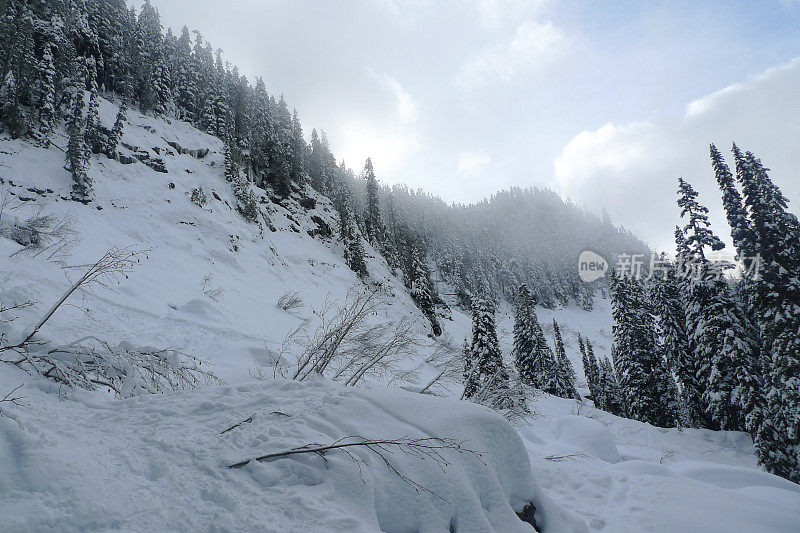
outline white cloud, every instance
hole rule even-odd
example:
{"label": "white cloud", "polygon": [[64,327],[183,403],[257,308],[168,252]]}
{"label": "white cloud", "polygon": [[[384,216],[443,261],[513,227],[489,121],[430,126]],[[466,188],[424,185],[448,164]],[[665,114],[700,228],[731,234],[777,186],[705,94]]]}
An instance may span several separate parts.
{"label": "white cloud", "polygon": [[416,134],[417,108],[416,101],[397,79],[387,74],[378,74],[373,71],[368,72],[384,93],[388,111],[375,116],[350,117],[340,128],[337,137],[341,144],[341,155],[349,165],[358,168],[367,157],[372,157],[376,164],[391,175],[400,169],[403,158],[419,146]]}
{"label": "white cloud", "polygon": [[493,45],[483,51],[464,65],[455,80],[457,87],[465,92],[470,92],[492,83],[509,83],[517,74],[539,69],[553,62],[566,45],[567,40],[562,30],[550,21],[542,23],[532,20],[526,20],[517,26],[514,35],[510,41]]}
{"label": "white cloud", "polygon": [[797,57],[785,63],[768,69],[756,75],[749,77],[746,81],[734,83],[703,97],[691,101],[686,107],[685,117],[690,118],[707,112],[717,105],[719,105],[732,95],[750,90],[784,73],[789,72],[800,67],[800,57]]}
{"label": "white cloud", "polygon": [[650,122],[636,122],[621,126],[609,122],[595,131],[582,131],[568,142],[560,155],[553,161],[554,175],[558,189],[566,194],[573,194],[592,180],[600,173],[612,175],[641,164],[653,155],[649,152],[650,144],[654,131],[654,125]]}
{"label": "white cloud", "polygon": [[524,18],[533,16],[539,14],[548,4],[552,3],[551,0],[472,0],[481,26],[487,29],[496,29],[509,22],[515,23]]}
{"label": "white cloud", "polygon": [[457,171],[460,176],[474,176],[479,174],[488,166],[491,161],[490,157],[486,152],[481,151],[477,152],[464,152],[459,155]]}
{"label": "white cloud", "polygon": [[729,231],[708,155],[708,143],[715,143],[725,156],[734,140],[742,149],[754,151],[772,170],[771,176],[791,201],[790,207],[797,213],[800,202],[800,161],[797,150],[797,141],[800,137],[800,100],[795,97],[800,81],[800,61],[794,60],[693,101],[687,106],[685,115],[620,125],[609,123],[595,130],[582,131],[573,137],[553,161],[554,186],[559,192],[598,209],[605,206],[615,222],[625,225],[658,249],[671,248],[671,232],[679,218],[675,202],[677,177],[687,178],[700,193],[700,201],[709,207],[714,229],[722,239],[729,240]]}
{"label": "white cloud", "polygon": [[409,126],[414,123],[417,117],[417,106],[415,101],[412,97],[395,78],[385,74],[379,75],[372,73],[380,84],[393,95],[396,100],[396,112],[398,120],[402,125]]}

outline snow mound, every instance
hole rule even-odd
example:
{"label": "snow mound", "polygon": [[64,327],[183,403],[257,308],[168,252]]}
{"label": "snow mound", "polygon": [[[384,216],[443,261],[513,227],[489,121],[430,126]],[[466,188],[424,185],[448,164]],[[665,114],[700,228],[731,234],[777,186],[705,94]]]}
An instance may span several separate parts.
{"label": "snow mound", "polygon": [[673,465],[672,470],[684,476],[711,484],[721,488],[734,489],[757,486],[762,487],[772,487],[795,492],[800,494],[800,486],[787,480],[764,471],[726,465],[719,465],[702,462],[687,461]]}
{"label": "snow mound", "polygon": [[[0,514],[4,532],[19,531],[109,529],[148,531],[200,531],[217,530],[258,531],[530,532],[534,529],[515,514],[536,498],[530,463],[519,436],[501,416],[477,405],[395,391],[356,390],[321,381],[308,383],[279,380],[207,388],[190,392],[144,396],[114,402],[102,394],[76,391],[70,401],[59,401],[56,388],[41,380],[25,386],[28,406],[18,411],[27,429],[22,429],[9,418],[0,418],[0,460],[4,473],[0,482]],[[265,463],[253,461],[238,470],[226,466],[243,460],[312,443],[326,444],[355,434],[368,438],[439,437],[464,441],[463,447],[479,451],[480,457],[449,449],[441,451],[445,466],[386,447],[385,457],[399,473],[425,488],[415,487],[399,477],[376,455],[361,448],[350,448],[362,467],[342,451],[331,451],[322,456],[307,454]],[[24,377],[16,370],[12,379],[0,379],[2,386]]]}
{"label": "snow mound", "polygon": [[621,461],[614,439],[607,428],[601,422],[582,416],[573,415],[562,417],[556,421],[554,429],[556,439],[560,442],[566,444],[584,452],[593,457],[609,463],[617,463]]}

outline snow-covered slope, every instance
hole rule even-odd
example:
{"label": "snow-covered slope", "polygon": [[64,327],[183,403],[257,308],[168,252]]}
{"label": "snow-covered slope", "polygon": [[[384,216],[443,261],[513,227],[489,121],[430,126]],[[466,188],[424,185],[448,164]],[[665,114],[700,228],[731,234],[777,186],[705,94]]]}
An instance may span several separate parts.
{"label": "snow-covered slope", "polygon": [[[514,429],[494,413],[472,404],[383,388],[390,376],[374,379],[367,390],[323,382],[299,383],[273,378],[269,363],[286,335],[330,300],[343,301],[349,288],[361,283],[344,263],[340,243],[324,234],[337,223],[330,202],[310,190],[300,191],[281,206],[262,196],[274,230],[246,223],[236,211],[231,185],[223,179],[222,143],[178,121],[168,123],[130,111],[123,155],[162,160],[166,174],[137,161],[127,164],[97,156],[91,160],[96,199],[87,206],[67,200],[70,183],[62,152],[0,137],[0,187],[25,202],[4,219],[21,218],[40,209],[73,219],[81,240],[64,262],[73,266],[92,262],[111,246],[149,248],[140,265],[117,286],[93,288],[62,308],[43,329],[42,337],[63,344],[93,333],[113,343],[177,347],[210,363],[227,385],[119,401],[102,392],[69,391],[8,365],[0,366],[0,395],[22,383],[27,406],[3,408],[19,417],[24,429],[7,416],[0,419],[0,531],[75,530],[459,531],[531,531],[514,513],[532,499],[543,531],[710,531],[800,531],[800,487],[757,470],[749,436],[738,433],[659,429],[545,395],[531,400],[535,415]],[[446,452],[447,468],[396,451],[388,457],[400,472],[431,490],[436,496],[402,481],[374,454],[355,452],[369,464],[361,469],[342,452],[293,458],[229,470],[226,465],[246,458],[314,442],[325,444],[353,434],[371,438],[440,437],[468,440],[463,446],[482,452],[480,460],[469,453]],[[16,254],[20,245],[0,237],[0,301],[7,304],[32,300],[38,304],[19,311],[15,322],[0,325],[10,339],[27,329],[70,284],[61,266],[41,255]],[[413,319],[423,344],[402,366],[417,369],[416,382],[421,385],[437,371],[423,362],[437,347],[425,320],[381,258],[367,245],[370,278],[381,282],[384,307],[373,320]],[[600,356],[609,352],[611,325],[607,301],[600,300],[591,314],[576,308],[537,311],[546,330],[556,317],[575,368],[582,377],[575,334],[589,337]],[[456,348],[470,330],[469,317],[455,308],[442,325]],[[508,353],[512,323],[508,307],[498,312],[498,333]],[[304,302],[291,313],[275,307],[279,296],[295,290]],[[103,100],[100,114],[107,127],[114,120],[116,105]],[[189,201],[192,188],[202,187],[209,201],[203,208]],[[251,374],[263,368],[269,380],[254,381]],[[253,415],[253,420],[221,435],[221,431]],[[176,149],[209,151],[202,159]],[[53,139],[62,149],[66,139]]]}

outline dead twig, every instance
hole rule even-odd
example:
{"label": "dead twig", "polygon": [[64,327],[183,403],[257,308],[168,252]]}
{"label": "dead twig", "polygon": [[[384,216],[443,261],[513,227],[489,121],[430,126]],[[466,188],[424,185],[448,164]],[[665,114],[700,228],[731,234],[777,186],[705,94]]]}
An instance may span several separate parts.
{"label": "dead twig", "polygon": [[252,414],[252,415],[245,419],[229,427],[221,432],[220,434],[224,434],[243,425],[247,423],[251,423],[254,419],[256,416],[256,414]]}
{"label": "dead twig", "polygon": [[575,461],[582,462],[583,459],[591,459],[590,455],[584,452],[577,452],[575,453],[555,454],[544,457],[545,460],[556,462]]}

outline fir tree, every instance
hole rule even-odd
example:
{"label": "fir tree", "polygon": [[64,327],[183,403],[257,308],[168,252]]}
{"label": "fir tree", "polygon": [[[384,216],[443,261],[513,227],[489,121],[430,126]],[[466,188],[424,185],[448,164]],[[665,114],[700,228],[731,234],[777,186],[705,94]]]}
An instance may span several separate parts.
{"label": "fir tree", "polygon": [[114,124],[108,138],[104,151],[109,158],[114,159],[117,157],[117,148],[122,137],[125,124],[127,119],[126,115],[127,111],[127,107],[124,100],[120,105]]}
{"label": "fir tree", "polygon": [[579,333],[578,338],[579,351],[581,353],[583,369],[590,395],[596,406],[600,407],[598,401],[599,395],[599,372],[598,363],[594,355],[591,345],[587,339],[586,344]]}
{"label": "fir tree", "polygon": [[[649,294],[655,319],[658,351],[666,362],[669,373],[674,373],[681,387],[678,410],[682,424],[698,428],[705,417],[700,399],[704,389],[697,381],[695,360],[689,349],[685,315],[683,285],[676,275],[676,265],[666,262],[664,254],[661,259],[666,266],[662,277],[654,276],[649,287]],[[677,232],[679,240],[678,246],[681,246],[682,232],[678,227]]]}
{"label": "fir tree", "polygon": [[90,93],[89,100],[87,107],[85,130],[85,142],[86,148],[89,152],[98,153],[103,150],[103,140],[100,131],[101,126],[99,116],[99,105],[97,91],[93,89]]}
{"label": "fir tree", "polygon": [[49,145],[49,138],[52,132],[56,116],[55,104],[56,90],[56,73],[51,44],[47,41],[43,46],[43,50],[42,57],[37,66],[36,105],[38,116],[38,128],[41,144],[45,146]]}
{"label": "fir tree", "polygon": [[734,179],[722,156],[715,146],[710,144],[710,153],[712,164],[718,185],[722,193],[723,205],[731,231],[732,240],[739,256],[744,259],[752,257],[755,253],[755,237],[747,217],[747,213],[741,196],[736,187]]}
{"label": "fir tree", "polygon": [[538,320],[535,310],[535,300],[526,285],[521,285],[518,291],[515,314],[513,355],[518,374],[523,383],[541,389],[545,389],[555,362],[553,354],[548,344]]}
{"label": "fir tree", "polygon": [[13,140],[27,134],[27,125],[25,116],[20,99],[20,92],[15,75],[11,70],[6,75],[0,88],[0,119],[6,130]]}
{"label": "fir tree", "polygon": [[365,219],[365,224],[370,242],[377,243],[381,234],[382,225],[381,220],[379,197],[379,189],[375,175],[371,159],[367,158],[364,169],[364,173],[366,184],[366,193],[367,203]]}
{"label": "fir tree", "polygon": [[626,416],[626,412],[624,405],[623,397],[619,387],[616,375],[611,363],[608,358],[602,358],[599,364],[599,384],[600,408],[617,416]]}
{"label": "fir tree", "polygon": [[[754,372],[758,356],[757,344],[739,301],[724,278],[712,268],[705,256],[704,248],[720,249],[723,245],[710,229],[707,217],[707,209],[698,203],[697,194],[687,182],[681,180],[679,191],[679,204],[682,208],[682,216],[689,215],[689,222],[682,232],[687,235],[685,249],[695,268],[690,279],[685,280],[686,290],[686,319],[689,350],[695,362],[695,375],[699,396],[690,399],[700,404],[689,405],[696,412],[702,409],[701,421],[704,427],[715,429],[744,429],[743,421],[748,414],[741,412],[740,395],[746,385],[752,392],[754,385],[737,381]],[[754,405],[753,401],[747,400],[745,404]]]}
{"label": "fir tree", "polygon": [[566,354],[565,348],[558,323],[553,319],[554,340],[555,350],[554,364],[551,368],[550,380],[551,384],[548,388],[556,395],[565,398],[579,398],[575,384],[576,378],[574,370]]}
{"label": "fir tree", "polygon": [[631,418],[657,425],[672,425],[667,422],[671,414],[671,407],[678,402],[662,395],[670,391],[669,383],[665,381],[670,378],[663,371],[665,367],[655,346],[653,321],[641,282],[633,277],[623,277],[613,276],[611,285],[614,346],[613,345],[614,367],[617,371],[619,389],[626,411]]}
{"label": "fir tree", "polygon": [[418,246],[414,246],[412,254],[412,275],[410,285],[412,299],[430,322],[434,336],[439,336],[443,332],[436,316],[434,298],[433,294],[435,290],[431,281],[429,272],[425,264],[422,253]]}
{"label": "fir tree", "polygon": [[87,172],[88,160],[88,152],[85,139],[85,119],[83,115],[84,103],[84,93],[82,88],[78,88],[74,93],[71,111],[68,119],[67,130],[69,138],[66,153],[66,168],[71,174],[73,179],[72,196],[75,200],[86,202],[91,197],[92,189],[92,182]]}
{"label": "fir tree", "polygon": [[800,390],[800,226],[797,217],[787,210],[788,201],[769,177],[768,171],[754,155],[749,153],[737,156],[737,177],[740,182],[760,257],[758,272],[750,277],[755,286],[752,302],[760,328],[761,351],[767,372],[766,402],[762,423],[755,440],[756,452],[762,465],[770,471],[795,482],[800,481]]}
{"label": "fir tree", "polygon": [[348,206],[340,215],[340,232],[342,241],[344,245],[344,259],[350,269],[363,279],[367,277],[368,273],[364,257],[364,252],[360,233],[352,211]]}
{"label": "fir tree", "polygon": [[[472,341],[470,347],[471,366],[468,381],[465,385],[465,398],[484,397],[501,397],[509,390],[509,376],[503,362],[495,327],[494,308],[490,302],[482,298],[476,298],[473,304],[472,313]],[[493,404],[497,407],[502,407],[498,404]]]}
{"label": "fir tree", "polygon": [[527,286],[521,285],[518,290],[515,305],[515,317],[513,331],[513,346],[512,353],[516,369],[521,380],[528,385],[541,388],[542,383],[541,369],[536,369],[537,343],[537,334],[538,322],[535,312],[533,298]]}

